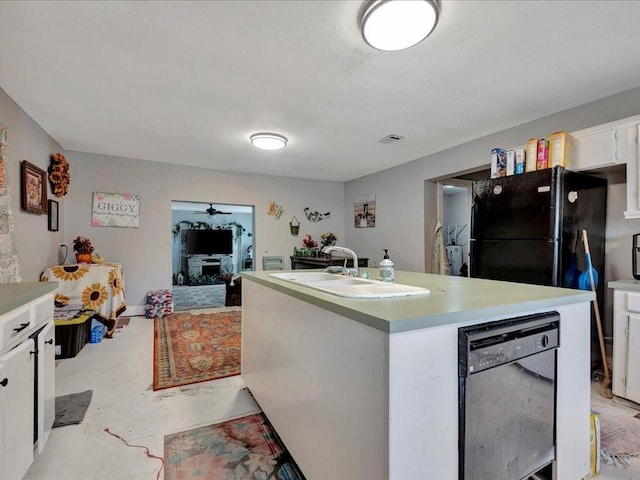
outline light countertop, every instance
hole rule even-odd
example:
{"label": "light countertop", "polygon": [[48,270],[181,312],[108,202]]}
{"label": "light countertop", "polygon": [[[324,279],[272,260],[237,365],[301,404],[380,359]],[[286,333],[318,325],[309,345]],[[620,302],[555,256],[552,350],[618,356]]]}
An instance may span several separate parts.
{"label": "light countertop", "polygon": [[631,291],[640,291],[640,280],[629,279],[625,280],[612,281],[608,282],[608,288],[615,289]]}
{"label": "light countertop", "polygon": [[13,310],[46,294],[54,291],[58,286],[57,282],[27,282],[23,283],[18,283],[0,284],[0,315],[3,315]]}
{"label": "light countertop", "polygon": [[[271,271],[242,272],[245,278],[278,291],[389,333],[393,333],[446,325],[464,325],[483,318],[517,314],[521,312],[553,308],[559,305],[590,301],[595,298],[591,291],[558,288],[498,281],[412,272],[395,271],[396,283],[428,288],[432,293],[422,296],[376,299],[354,299],[337,296],[270,276]],[[372,278],[378,278],[378,269],[364,268],[360,272],[369,272]]]}

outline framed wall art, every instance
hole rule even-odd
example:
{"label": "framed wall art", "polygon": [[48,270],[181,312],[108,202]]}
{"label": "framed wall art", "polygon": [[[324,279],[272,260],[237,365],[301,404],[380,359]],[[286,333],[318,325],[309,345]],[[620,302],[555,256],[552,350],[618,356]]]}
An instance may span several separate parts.
{"label": "framed wall art", "polygon": [[354,204],[354,224],[355,228],[368,228],[375,227],[375,194],[363,194],[355,197]]}
{"label": "framed wall art", "polygon": [[22,162],[21,173],[21,208],[29,213],[40,214],[47,214],[47,173],[42,169],[25,160]]}
{"label": "framed wall art", "polygon": [[59,216],[58,209],[59,205],[57,201],[53,200],[48,200],[48,231],[58,231]]}

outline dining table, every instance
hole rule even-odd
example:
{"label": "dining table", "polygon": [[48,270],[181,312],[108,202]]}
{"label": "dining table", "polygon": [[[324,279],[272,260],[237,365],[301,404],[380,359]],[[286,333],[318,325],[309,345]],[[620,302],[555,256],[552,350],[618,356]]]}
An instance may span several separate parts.
{"label": "dining table", "polygon": [[58,285],[54,299],[56,307],[64,307],[70,305],[78,305],[84,310],[94,310],[93,318],[107,327],[106,337],[110,337],[115,330],[117,317],[126,310],[124,272],[121,264],[104,262],[100,264],[87,263],[69,264],[52,266],[45,269],[41,276],[41,281],[57,281]]}

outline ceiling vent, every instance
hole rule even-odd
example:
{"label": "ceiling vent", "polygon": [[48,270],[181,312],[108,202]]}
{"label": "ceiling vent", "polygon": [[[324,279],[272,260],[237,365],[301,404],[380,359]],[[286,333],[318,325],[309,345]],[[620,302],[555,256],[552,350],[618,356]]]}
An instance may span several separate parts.
{"label": "ceiling vent", "polygon": [[384,137],[378,141],[379,143],[388,144],[394,143],[403,139],[405,137],[395,134],[391,134]]}

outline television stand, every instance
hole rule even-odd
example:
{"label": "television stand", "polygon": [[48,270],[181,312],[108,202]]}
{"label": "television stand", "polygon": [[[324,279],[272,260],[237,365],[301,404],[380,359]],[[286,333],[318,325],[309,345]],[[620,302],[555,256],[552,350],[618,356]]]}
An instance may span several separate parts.
{"label": "television stand", "polygon": [[189,277],[210,276],[218,276],[223,273],[232,273],[233,265],[231,260],[233,255],[218,255],[214,256],[198,255],[192,255],[187,258]]}

